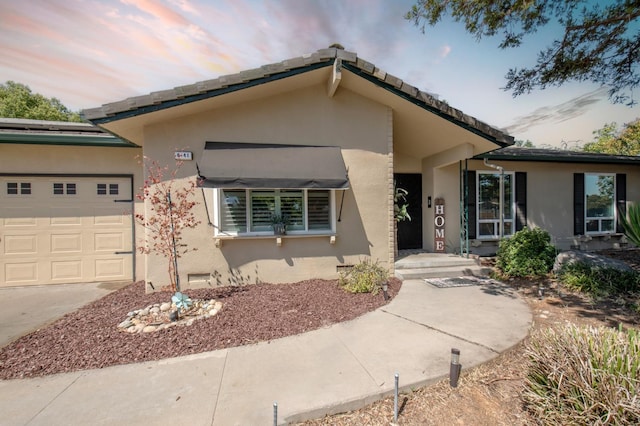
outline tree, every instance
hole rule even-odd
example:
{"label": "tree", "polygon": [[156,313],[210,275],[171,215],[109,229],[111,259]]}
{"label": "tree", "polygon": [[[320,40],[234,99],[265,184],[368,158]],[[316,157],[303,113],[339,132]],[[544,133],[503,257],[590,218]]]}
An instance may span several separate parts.
{"label": "tree", "polygon": [[613,122],[604,125],[604,127],[593,132],[595,136],[594,141],[588,143],[584,145],[583,150],[587,152],[634,156],[640,155],[640,118],[633,122],[625,124],[622,130],[619,130],[617,123]]}
{"label": "tree", "polygon": [[146,254],[153,252],[168,259],[168,270],[172,291],[180,292],[179,276],[177,266],[179,257],[191,251],[196,251],[197,247],[190,247],[182,242],[182,233],[184,229],[196,227],[200,222],[196,218],[193,209],[198,203],[193,201],[197,186],[196,179],[191,179],[184,185],[179,185],[175,178],[182,164],[181,160],[176,162],[176,166],[171,172],[168,166],[161,166],[158,162],[147,157],[143,157],[141,162],[146,172],[142,193],[137,195],[138,199],[148,203],[150,210],[148,215],[136,214],[136,219],[138,223],[147,229],[147,237],[142,245],[138,248],[141,253]]}
{"label": "tree", "polygon": [[43,120],[82,122],[79,113],[71,111],[56,98],[47,98],[41,94],[33,93],[29,87],[23,84],[7,80],[6,84],[0,84],[0,117],[9,118],[19,118]]}
{"label": "tree", "polygon": [[514,145],[515,146],[526,148],[533,148],[535,147],[532,141],[528,139],[526,141],[524,140],[515,140]]}
{"label": "tree", "polygon": [[504,90],[512,90],[514,96],[551,86],[559,86],[570,81],[590,81],[609,87],[609,96],[612,102],[634,104],[632,90],[640,84],[639,64],[640,60],[640,2],[636,0],[611,0],[607,1],[573,0],[418,0],[405,16],[424,31],[426,25],[435,26],[444,16],[449,15],[457,22],[464,22],[466,30],[477,38],[490,37],[502,33],[501,49],[519,47],[525,37],[554,20],[564,28],[563,36],[553,41],[552,45],[539,52],[536,65],[531,68],[511,68],[506,75],[507,83]]}

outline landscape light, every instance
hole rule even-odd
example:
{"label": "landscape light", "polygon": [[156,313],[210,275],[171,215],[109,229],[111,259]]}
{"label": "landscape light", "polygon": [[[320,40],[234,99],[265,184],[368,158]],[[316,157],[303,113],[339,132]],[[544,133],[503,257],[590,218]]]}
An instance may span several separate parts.
{"label": "landscape light", "polygon": [[451,352],[450,377],[450,387],[457,387],[461,368],[460,362],[460,350],[452,347]]}

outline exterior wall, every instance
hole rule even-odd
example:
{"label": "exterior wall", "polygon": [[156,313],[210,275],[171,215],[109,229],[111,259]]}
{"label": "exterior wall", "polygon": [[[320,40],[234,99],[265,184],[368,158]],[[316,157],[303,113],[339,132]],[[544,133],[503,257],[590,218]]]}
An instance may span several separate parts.
{"label": "exterior wall", "polygon": [[[197,206],[196,215],[204,222],[197,229],[185,231],[183,241],[199,250],[187,254],[178,261],[182,287],[208,285],[203,282],[187,284],[196,275],[209,277],[209,285],[264,282],[291,282],[313,278],[336,278],[338,265],[353,264],[366,257],[379,261],[385,267],[393,267],[392,195],[393,158],[392,149],[392,114],[389,108],[361,97],[345,89],[340,89],[333,98],[328,98],[324,84],[297,91],[168,121],[144,128],[144,155],[163,164],[173,164],[173,152],[178,149],[194,151],[194,161],[183,164],[179,177],[186,180],[196,175],[196,163],[201,159],[205,141],[268,143],[328,146],[341,146],[343,157],[349,173],[351,188],[344,193],[341,217],[337,224],[335,244],[330,244],[328,236],[283,237],[281,246],[277,246],[275,238],[240,237],[230,240],[224,239],[219,248],[214,245],[214,229],[207,224],[207,209],[213,209],[211,191],[204,190],[197,201],[208,200]],[[150,255],[146,266],[146,281],[162,285],[168,284],[166,259]],[[338,216],[342,202],[342,191],[336,191],[335,211]]]}
{"label": "exterior wall", "polygon": [[394,162],[394,173],[422,173],[422,167],[421,160],[413,157],[396,152],[393,156]]}
{"label": "exterior wall", "polygon": [[[633,183],[640,182],[640,168],[628,165],[614,164],[585,164],[513,161],[492,161],[491,163],[504,167],[504,172],[527,172],[527,225],[531,228],[538,227],[548,231],[552,237],[552,242],[558,249],[565,250],[576,248],[583,250],[595,250],[620,247],[621,234],[586,237],[573,235],[573,173],[625,173],[627,181],[626,194],[627,204],[640,202],[640,186]],[[457,201],[459,196],[459,189],[454,188],[453,181],[459,186],[458,165],[447,166],[437,186],[438,190],[449,195],[454,193]],[[485,255],[496,254],[498,241],[478,240],[470,240],[470,252]],[[469,170],[488,171],[496,171],[486,166],[480,160],[470,160],[468,164]],[[449,221],[447,225],[447,235],[449,235],[449,225],[451,225],[451,235],[459,235],[459,225],[455,226]],[[455,220],[453,210],[447,210],[447,216]],[[459,244],[451,244],[452,251],[459,251]]]}
{"label": "exterior wall", "polygon": [[[142,186],[142,170],[137,161],[136,156],[141,155],[141,149],[133,148],[105,147],[73,146],[20,144],[0,144],[0,169],[1,173],[34,174],[85,175],[92,174],[118,174],[134,176],[134,189]],[[140,280],[144,275],[144,256],[136,254],[136,263],[135,278]],[[136,203],[136,211],[141,211],[142,203]]]}

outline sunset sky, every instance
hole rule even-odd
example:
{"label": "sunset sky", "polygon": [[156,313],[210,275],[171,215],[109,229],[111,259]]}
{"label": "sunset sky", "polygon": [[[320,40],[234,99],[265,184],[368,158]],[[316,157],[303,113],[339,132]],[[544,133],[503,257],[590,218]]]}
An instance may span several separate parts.
{"label": "sunset sky", "polygon": [[505,85],[504,76],[511,67],[533,66],[537,52],[558,36],[558,27],[545,28],[518,50],[498,50],[499,39],[484,39],[480,42],[465,32],[462,24],[446,21],[423,32],[402,17],[414,2],[410,0],[210,0],[0,0],[0,84],[10,80],[28,85],[34,92],[57,98],[73,110],[97,107],[103,104],[229,74],[313,52],[337,42],[367,61],[421,89],[436,94],[455,108],[508,132],[517,139],[530,140],[538,146],[572,146],[592,140],[592,132],[610,122],[627,123],[640,116],[640,109],[610,104],[605,89],[586,83],[568,85],[514,98],[500,88]]}

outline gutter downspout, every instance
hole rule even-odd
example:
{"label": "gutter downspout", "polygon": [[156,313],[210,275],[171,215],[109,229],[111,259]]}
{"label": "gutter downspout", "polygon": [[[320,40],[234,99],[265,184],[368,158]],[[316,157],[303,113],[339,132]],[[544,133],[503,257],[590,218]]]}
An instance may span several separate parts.
{"label": "gutter downspout", "polygon": [[483,158],[484,165],[497,170],[500,171],[499,192],[499,198],[500,220],[499,239],[502,240],[504,236],[504,171],[503,167],[494,164],[490,164],[487,158]]}

